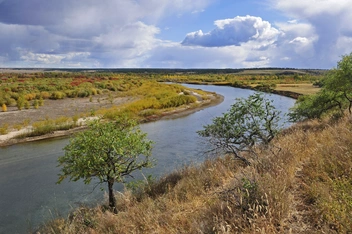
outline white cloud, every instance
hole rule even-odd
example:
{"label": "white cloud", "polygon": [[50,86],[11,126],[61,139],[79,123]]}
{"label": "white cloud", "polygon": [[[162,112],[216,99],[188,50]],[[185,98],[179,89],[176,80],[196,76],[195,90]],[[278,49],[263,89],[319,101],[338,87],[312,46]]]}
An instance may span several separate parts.
{"label": "white cloud", "polygon": [[[95,0],[63,0],[59,1],[33,0],[0,0],[0,66],[27,66],[60,67],[71,66],[94,67],[188,67],[209,68],[279,66],[286,67],[301,67],[330,68],[336,64],[342,54],[350,53],[352,49],[352,16],[352,5],[349,0],[295,0],[267,0],[275,10],[279,11],[288,18],[286,22],[268,22],[265,17],[242,16],[214,21],[214,29],[208,32],[198,31],[187,33],[182,43],[158,40],[159,30],[158,23],[169,17],[178,17],[208,11],[208,5],[219,0],[196,0],[192,1],[180,0],[107,0],[99,2]],[[192,17],[199,17],[204,14],[200,14]]]}
{"label": "white cloud", "polygon": [[250,50],[245,46],[234,46],[214,47],[184,46],[178,43],[167,42],[169,43],[163,43],[156,47],[151,51],[151,55],[144,63],[146,67],[177,68],[217,68],[262,67],[268,65],[269,59],[265,57],[265,51]]}
{"label": "white cloud", "polygon": [[[165,17],[170,17],[187,12],[200,11],[214,0],[196,0],[191,2],[183,0],[108,0],[101,2],[94,0],[79,0],[75,1],[65,0],[51,2],[44,0],[0,0],[0,55],[2,64],[22,64],[27,67],[32,64],[46,66],[50,64],[59,67],[69,64],[80,64],[105,67],[110,66],[118,67],[129,66],[141,66],[141,61],[148,56],[148,52],[159,42],[156,36],[160,30],[154,25]],[[82,61],[76,62],[77,56],[70,56],[74,54],[78,55],[82,53],[90,53],[83,56],[78,56]]]}
{"label": "white cloud", "polygon": [[197,45],[207,47],[217,47],[233,45],[239,46],[243,43],[251,41],[255,41],[260,44],[266,45],[274,42],[280,33],[277,29],[273,28],[269,22],[263,21],[260,17],[248,16],[238,16],[232,19],[218,20],[214,22],[216,28],[211,31],[207,33],[203,33],[201,30],[187,34],[186,38],[182,42],[183,45]]}
{"label": "white cloud", "polygon": [[[285,31],[287,35],[286,39],[292,42],[297,42],[296,38],[307,38],[309,42],[305,52],[301,44],[296,44],[297,46],[294,51],[297,54],[288,57],[296,57],[296,62],[300,59],[304,62],[306,66],[311,67],[330,68],[335,65],[341,53],[350,53],[352,50],[352,44],[346,43],[352,36],[352,25],[348,23],[352,21],[352,5],[350,0],[312,0],[308,1],[304,0],[298,0],[294,1],[286,0],[269,0],[274,8],[279,10],[289,17],[293,17],[296,22],[305,22],[303,23],[290,23],[291,25],[283,23],[277,23],[281,30]],[[289,51],[283,50],[286,54],[281,55],[287,56]],[[344,50],[340,47],[342,43]],[[297,56],[299,54],[302,56]]]}

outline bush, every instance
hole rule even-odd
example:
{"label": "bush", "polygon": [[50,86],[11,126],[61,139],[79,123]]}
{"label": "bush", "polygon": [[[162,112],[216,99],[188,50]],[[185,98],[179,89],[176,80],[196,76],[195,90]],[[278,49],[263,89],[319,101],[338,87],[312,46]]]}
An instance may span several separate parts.
{"label": "bush", "polygon": [[3,112],[7,112],[7,107],[5,103],[3,103],[2,106],[2,110]]}
{"label": "bush", "polygon": [[52,93],[50,97],[50,99],[56,100],[58,99],[62,99],[66,97],[64,96],[66,96],[64,92],[58,91],[56,91]]}
{"label": "bush", "polygon": [[18,110],[22,110],[25,104],[25,100],[24,97],[21,96],[21,98],[20,96],[17,100],[17,106]]}
{"label": "bush", "polygon": [[8,124],[3,124],[0,128],[0,135],[4,135],[8,133]]}
{"label": "bush", "polygon": [[43,99],[49,99],[50,97],[50,93],[48,92],[44,91],[40,93],[40,95],[42,98]]}
{"label": "bush", "polygon": [[164,100],[161,100],[161,107],[164,108],[178,107],[182,105],[189,104],[193,103],[197,101],[197,98],[193,96],[185,95],[176,95],[178,96],[171,97]]}

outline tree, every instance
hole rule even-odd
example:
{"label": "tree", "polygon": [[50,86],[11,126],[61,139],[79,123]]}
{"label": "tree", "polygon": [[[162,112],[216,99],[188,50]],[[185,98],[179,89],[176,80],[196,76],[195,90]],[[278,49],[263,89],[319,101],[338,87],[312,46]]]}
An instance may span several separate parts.
{"label": "tree", "polygon": [[345,100],[343,101],[348,103],[348,108],[350,115],[352,112],[352,52],[351,54],[343,56],[341,60],[337,63],[337,68],[334,69],[329,73],[324,81],[324,90],[328,90],[335,93],[340,96]]}
{"label": "tree", "polygon": [[330,113],[334,112],[336,113],[343,114],[344,108],[346,103],[343,100],[342,94],[330,91],[325,90],[316,94],[300,96],[296,103],[294,107],[289,114],[290,120],[291,122],[301,121],[305,119],[316,119],[320,118],[326,114],[326,113]]}
{"label": "tree", "polygon": [[306,119],[318,118],[335,113],[339,116],[343,115],[346,109],[352,114],[352,53],[341,57],[343,58],[338,62],[337,67],[329,71],[325,76],[321,83],[323,88],[316,94],[302,97],[296,102],[289,115],[291,121],[298,121]]}
{"label": "tree", "polygon": [[59,178],[58,183],[62,182],[65,178],[69,177],[70,181],[76,181],[83,178],[84,183],[89,184],[93,178],[98,178],[100,184],[104,183],[108,183],[109,201],[109,206],[116,213],[116,201],[113,192],[113,186],[115,182],[120,183],[124,183],[127,176],[132,176],[131,173],[137,170],[144,168],[151,167],[152,163],[150,157],[153,142],[146,138],[146,134],[141,132],[136,121],[125,118],[120,118],[114,122],[107,122],[95,121],[90,124],[88,130],[80,133],[71,139],[69,144],[64,149],[65,155],[58,158],[59,166],[62,166]]}
{"label": "tree", "polygon": [[228,112],[219,117],[213,118],[213,123],[205,126],[203,130],[197,132],[201,137],[208,137],[211,144],[215,146],[214,150],[222,150],[228,153],[232,153],[236,159],[240,159],[248,165],[251,163],[240,152],[245,152],[254,153],[254,147],[259,144],[266,145],[271,141],[278,132],[279,128],[278,127],[280,118],[279,116],[280,112],[276,110],[271,101],[264,98],[262,94],[257,93],[250,96],[246,99],[239,99],[233,104]]}

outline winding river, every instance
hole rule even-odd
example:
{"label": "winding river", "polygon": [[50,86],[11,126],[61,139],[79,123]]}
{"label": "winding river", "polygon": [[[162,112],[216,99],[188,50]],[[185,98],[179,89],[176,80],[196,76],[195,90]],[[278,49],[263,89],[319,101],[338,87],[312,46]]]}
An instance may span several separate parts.
{"label": "winding river", "polygon": [[[56,185],[58,177],[57,158],[63,154],[62,148],[68,143],[68,138],[41,141],[15,145],[0,149],[0,233],[22,233],[33,232],[40,225],[53,218],[60,216],[67,217],[70,210],[80,205],[95,204],[103,200],[105,191],[101,191],[99,187],[93,190],[96,184],[86,185],[82,182],[69,182],[65,180],[62,184]],[[204,160],[204,151],[210,147],[196,133],[203,125],[211,123],[211,119],[227,111],[237,98],[246,97],[254,93],[255,91],[222,86],[202,85],[184,85],[190,87],[215,92],[224,96],[224,100],[221,104],[207,108],[181,118],[157,121],[140,125],[141,129],[148,133],[148,138],[155,141],[153,156],[157,162],[156,167],[144,171],[145,174],[151,174],[157,177],[190,163],[196,163]],[[268,98],[272,99],[276,108],[285,113],[293,106],[295,99],[274,95],[268,95]],[[115,190],[123,190],[121,185],[116,185]]]}

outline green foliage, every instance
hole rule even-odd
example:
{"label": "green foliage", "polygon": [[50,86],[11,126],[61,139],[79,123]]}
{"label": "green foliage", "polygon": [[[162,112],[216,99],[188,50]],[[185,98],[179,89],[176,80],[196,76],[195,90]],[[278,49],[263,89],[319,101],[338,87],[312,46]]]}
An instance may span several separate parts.
{"label": "green foliage", "polygon": [[25,105],[25,101],[26,101],[23,96],[20,96],[17,100],[17,104],[16,102],[18,110],[22,110]]}
{"label": "green foliage", "polygon": [[142,193],[146,193],[151,190],[151,188],[156,182],[156,178],[152,175],[148,175],[146,178],[144,175],[144,180],[139,180],[133,181],[126,183],[126,188],[130,190],[135,194]]}
{"label": "green foliage", "polygon": [[142,132],[137,125],[136,121],[121,117],[113,122],[102,122],[98,120],[91,123],[87,131],[79,133],[71,139],[69,144],[64,148],[65,152],[64,156],[59,157],[58,162],[61,167],[61,172],[58,183],[68,177],[72,182],[81,179],[87,184],[91,182],[92,178],[97,178],[100,183],[108,183],[109,193],[109,206],[115,211],[116,203],[113,193],[113,186],[114,182],[125,183],[125,177],[130,176],[133,171],[152,166],[150,157],[152,146],[152,142],[146,138],[146,134]]}
{"label": "green foliage", "polygon": [[33,102],[33,107],[36,109],[40,108],[39,107],[39,102],[36,98]]}
{"label": "green foliage", "polygon": [[220,149],[233,154],[237,158],[249,164],[248,160],[239,153],[245,151],[252,153],[254,154],[253,147],[259,144],[267,145],[272,140],[279,130],[278,125],[280,119],[279,116],[280,112],[276,110],[270,101],[264,98],[262,94],[257,93],[250,96],[246,99],[239,99],[233,104],[228,112],[223,114],[223,116],[214,118],[212,124],[204,126],[204,130],[199,131],[198,134],[204,137],[208,137],[211,144],[215,146],[215,150]]}
{"label": "green foliage", "polygon": [[24,105],[25,109],[29,109],[30,108],[30,104],[29,101],[25,100],[24,103]]}
{"label": "green foliage", "polygon": [[197,100],[196,97],[187,95],[178,95],[166,99],[161,102],[162,109],[163,108],[167,108],[176,107],[187,104],[193,103]]}
{"label": "green foliage", "polygon": [[62,99],[66,97],[66,94],[64,92],[58,91],[56,91],[52,93],[50,97],[50,99],[56,100],[58,99]]}
{"label": "green foliage", "polygon": [[337,67],[328,72],[322,81],[317,84],[322,85],[322,89],[317,94],[306,97],[300,98],[290,113],[291,121],[296,121],[300,120],[316,118],[320,118],[326,115],[334,114],[332,116],[337,116],[334,113],[338,112],[342,116],[345,110],[348,109],[350,114],[352,114],[352,52],[351,54],[343,56],[341,60],[338,62]]}
{"label": "green foliage", "polygon": [[38,102],[39,106],[43,106],[44,105],[44,101],[42,97],[40,97]]}
{"label": "green foliage", "polygon": [[328,113],[335,113],[339,112],[339,113],[343,114],[344,107],[346,107],[346,102],[343,102],[342,95],[338,93],[330,91],[324,90],[316,94],[304,96],[299,97],[294,107],[290,113],[289,112],[290,121],[294,122],[303,120],[307,118],[310,119],[320,118]]}

